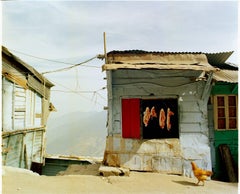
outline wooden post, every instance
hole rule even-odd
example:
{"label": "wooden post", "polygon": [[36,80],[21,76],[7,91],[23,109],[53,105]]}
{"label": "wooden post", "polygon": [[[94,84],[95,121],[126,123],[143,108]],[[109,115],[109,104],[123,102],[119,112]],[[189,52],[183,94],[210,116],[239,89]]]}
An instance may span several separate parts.
{"label": "wooden post", "polygon": [[106,34],[105,31],[103,35],[104,37],[104,52],[105,64],[109,63],[107,61],[107,57],[106,44]]}
{"label": "wooden post", "polygon": [[213,72],[210,72],[206,83],[204,88],[203,91],[201,99],[203,100],[207,98],[205,97],[209,97],[206,95],[209,94],[211,87],[211,83],[213,76]]}
{"label": "wooden post", "polygon": [[24,154],[25,164],[25,168],[28,169],[29,169],[28,166],[28,160],[27,151],[26,144],[24,144]]}
{"label": "wooden post", "polygon": [[219,147],[220,153],[225,166],[223,167],[226,168],[227,173],[229,180],[229,182],[238,182],[236,173],[234,167],[234,162],[228,145],[225,144],[221,144]]}

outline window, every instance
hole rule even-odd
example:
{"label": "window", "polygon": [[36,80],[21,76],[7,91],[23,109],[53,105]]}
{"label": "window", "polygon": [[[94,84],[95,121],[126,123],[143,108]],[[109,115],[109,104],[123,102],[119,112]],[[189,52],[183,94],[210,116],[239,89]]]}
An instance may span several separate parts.
{"label": "window", "polygon": [[35,92],[31,90],[27,90],[21,86],[17,84],[12,82],[4,77],[2,77],[2,131],[8,131],[26,129],[24,128],[40,127],[42,120],[42,97]]}
{"label": "window", "polygon": [[137,138],[150,139],[171,138],[179,138],[178,117],[178,104],[177,98],[155,99],[138,99],[122,99],[122,138]]}
{"label": "window", "polygon": [[27,90],[27,94],[26,109],[26,127],[30,128],[35,127],[40,127],[42,122],[42,100],[41,96],[37,94],[37,93],[31,90]]}
{"label": "window", "polygon": [[237,95],[217,95],[215,96],[214,97],[214,119],[215,129],[237,129],[237,108],[238,110],[237,103]]}

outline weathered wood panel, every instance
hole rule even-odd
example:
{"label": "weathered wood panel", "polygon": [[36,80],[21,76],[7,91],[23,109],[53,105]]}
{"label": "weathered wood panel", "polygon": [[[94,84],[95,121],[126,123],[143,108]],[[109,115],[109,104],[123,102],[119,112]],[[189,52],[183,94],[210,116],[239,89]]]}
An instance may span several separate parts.
{"label": "weathered wood panel", "polygon": [[14,98],[12,104],[13,102],[13,128],[16,129],[23,129],[25,128],[26,108],[26,90],[20,86],[14,84],[14,92],[13,94]]}
{"label": "weathered wood panel", "polygon": [[2,125],[3,131],[8,131],[13,130],[12,121],[12,112],[13,92],[13,83],[8,80],[4,78],[3,80],[2,78],[2,101],[5,103],[2,103]]}
{"label": "weathered wood panel", "polygon": [[2,65],[2,73],[6,78],[15,83],[23,87],[23,88],[27,88],[27,81],[26,77],[23,73],[16,69],[15,69],[14,65],[10,63],[3,58]]}
{"label": "weathered wood panel", "polygon": [[44,135],[43,131],[38,131],[36,132],[35,132],[34,136],[33,151],[32,161],[40,163],[44,162],[43,161],[42,159],[43,155],[43,139],[44,141],[43,136]]}
{"label": "weathered wood panel", "polygon": [[33,76],[29,75],[28,76],[28,83],[27,83],[29,87],[33,89],[43,97],[47,99],[51,98],[50,97],[50,90],[45,84],[47,83],[42,83],[35,79]]}

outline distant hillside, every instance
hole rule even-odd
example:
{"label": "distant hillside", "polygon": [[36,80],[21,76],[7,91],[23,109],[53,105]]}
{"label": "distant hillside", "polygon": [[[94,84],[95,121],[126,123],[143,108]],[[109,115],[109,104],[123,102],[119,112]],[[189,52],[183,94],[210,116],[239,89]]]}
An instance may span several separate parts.
{"label": "distant hillside", "polygon": [[47,144],[46,153],[49,154],[77,155],[78,156],[95,156],[99,157],[103,156],[106,140],[107,131],[106,126],[106,112],[74,112],[57,117],[53,117],[48,120],[47,129]]}

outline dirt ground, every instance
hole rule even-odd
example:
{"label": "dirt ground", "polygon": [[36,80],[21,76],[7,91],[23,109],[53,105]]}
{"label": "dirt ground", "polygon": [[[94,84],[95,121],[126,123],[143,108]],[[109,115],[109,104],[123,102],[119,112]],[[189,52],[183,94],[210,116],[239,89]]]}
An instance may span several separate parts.
{"label": "dirt ground", "polygon": [[130,176],[114,176],[104,177],[97,175],[97,166],[76,166],[71,166],[65,171],[60,173],[59,176],[41,176],[28,170],[21,169],[10,167],[3,167],[2,172],[2,194],[68,194],[91,193],[117,194],[122,193],[136,193],[144,194],[146,193],[167,194],[210,194],[234,194],[238,193],[238,183],[229,183],[210,180],[205,182],[205,186],[198,186],[194,184],[198,181],[194,178],[190,178],[181,176],[156,173],[136,172],[130,172]]}

